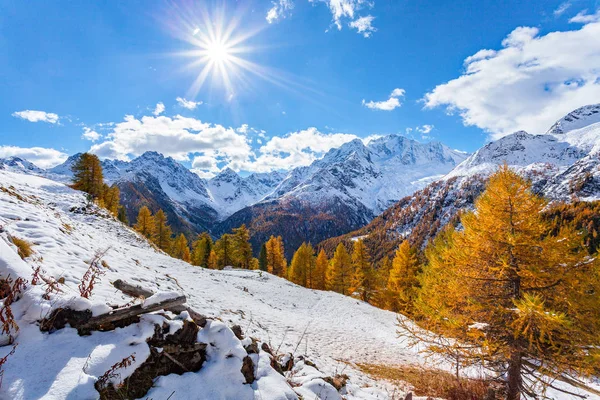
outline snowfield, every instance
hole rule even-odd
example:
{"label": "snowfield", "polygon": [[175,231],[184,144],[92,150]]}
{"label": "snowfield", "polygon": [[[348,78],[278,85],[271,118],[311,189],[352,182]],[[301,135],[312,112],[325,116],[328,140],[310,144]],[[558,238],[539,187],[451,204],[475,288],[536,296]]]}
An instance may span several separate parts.
{"label": "snowfield", "polygon": [[[145,314],[139,323],[107,332],[94,332],[89,336],[79,336],[74,328],[65,328],[50,334],[41,332],[37,322],[55,308],[67,305],[80,310],[91,309],[95,316],[107,312],[111,305],[125,305],[133,300],[114,288],[111,283],[118,279],[152,290],[157,294],[145,300],[145,307],[180,294],[187,295],[187,304],[197,312],[213,318],[198,334],[198,341],[208,343],[207,360],[200,371],[160,377],[144,398],[170,399],[294,399],[301,395],[305,399],[342,399],[341,395],[322,378],[344,372],[350,377],[344,393],[344,399],[397,399],[404,395],[387,383],[374,381],[353,367],[353,363],[402,364],[423,364],[426,360],[397,337],[396,314],[378,309],[357,300],[334,293],[306,289],[264,272],[243,270],[214,271],[195,267],[157,251],[134,232],[96,208],[86,212],[84,196],[62,184],[36,176],[0,170],[0,277],[20,276],[30,280],[34,269],[41,265],[47,277],[64,278],[63,292],[43,301],[44,287],[30,285],[21,298],[11,306],[20,329],[16,336],[17,348],[5,364],[0,399],[94,399],[99,397],[93,383],[113,365],[135,352],[135,363],[121,370],[116,382],[128,376],[150,355],[146,341],[154,332],[154,323],[165,323],[177,330],[183,323],[186,313],[169,320],[158,314]],[[240,370],[249,336],[255,338],[281,353],[307,356],[319,369],[300,361],[285,378],[272,368],[266,353],[252,354],[257,381],[247,385]],[[89,301],[80,297],[78,285],[97,251],[105,251],[106,273],[96,285]],[[34,252],[26,261],[21,261],[7,235],[31,241]],[[229,328],[236,323],[241,326],[247,339],[239,340]],[[7,355],[13,346],[0,347],[0,357]],[[553,398],[567,398],[549,394]]]}

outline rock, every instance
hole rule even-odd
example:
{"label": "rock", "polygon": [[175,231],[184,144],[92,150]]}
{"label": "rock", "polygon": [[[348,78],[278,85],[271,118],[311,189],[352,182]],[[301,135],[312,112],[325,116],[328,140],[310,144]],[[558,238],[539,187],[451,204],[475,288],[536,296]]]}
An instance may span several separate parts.
{"label": "rock", "polygon": [[279,357],[279,363],[282,370],[286,372],[291,371],[294,365],[294,359],[292,354],[290,352]]}
{"label": "rock", "polygon": [[333,386],[336,390],[340,391],[346,384],[349,378],[347,375],[343,374],[339,374],[332,377],[327,377],[323,378],[324,380]]}
{"label": "rock", "polygon": [[231,329],[235,335],[239,340],[243,340],[244,338],[243,334],[242,329],[239,325],[234,325]]}
{"label": "rock", "polygon": [[261,345],[261,349],[266,352],[272,356],[274,356],[274,355],[268,344],[263,342]]}
{"label": "rock", "polygon": [[256,341],[253,341],[253,342],[245,347],[247,354],[258,354],[259,352],[259,350],[258,345]]}
{"label": "rock", "polygon": [[247,384],[251,384],[255,381],[254,364],[253,360],[250,356],[246,356],[243,360],[242,368],[241,371],[245,378]]}
{"label": "rock", "polygon": [[44,332],[53,332],[63,328],[68,324],[72,327],[76,328],[84,324],[91,319],[92,315],[91,310],[78,311],[67,308],[58,308],[51,313],[50,316],[40,321],[40,330]]}

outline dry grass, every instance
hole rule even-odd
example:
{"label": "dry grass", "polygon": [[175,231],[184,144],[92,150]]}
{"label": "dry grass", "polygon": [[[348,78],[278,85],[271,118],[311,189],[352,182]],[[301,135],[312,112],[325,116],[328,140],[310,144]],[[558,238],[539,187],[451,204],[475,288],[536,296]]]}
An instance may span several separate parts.
{"label": "dry grass", "polygon": [[416,396],[428,396],[442,398],[449,400],[483,400],[486,396],[489,387],[489,383],[483,380],[462,378],[458,381],[454,375],[444,371],[433,369],[427,369],[411,366],[390,366],[370,364],[359,364],[358,367],[364,372],[377,379],[382,379],[397,383],[408,383]]}
{"label": "dry grass", "polygon": [[32,243],[29,242],[23,239],[18,238],[13,236],[12,239],[13,244],[17,247],[19,256],[23,259],[27,258],[33,254]]}

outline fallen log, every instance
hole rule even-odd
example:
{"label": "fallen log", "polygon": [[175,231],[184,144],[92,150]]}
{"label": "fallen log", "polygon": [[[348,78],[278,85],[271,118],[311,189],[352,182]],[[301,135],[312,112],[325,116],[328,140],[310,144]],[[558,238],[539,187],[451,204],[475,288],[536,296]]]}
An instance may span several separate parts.
{"label": "fallen log", "polygon": [[111,326],[120,321],[125,321],[143,314],[161,310],[166,310],[172,307],[183,305],[186,301],[186,297],[183,295],[154,304],[150,305],[144,308],[143,304],[139,304],[125,308],[115,310],[108,313],[96,316],[91,318],[86,322],[81,325],[75,327],[81,332],[86,332],[97,329],[100,330],[104,326]]}
{"label": "fallen log", "polygon": [[154,293],[153,291],[144,288],[138,285],[133,285],[122,280],[119,279],[113,282],[114,287],[122,292],[127,295],[138,298],[141,297],[147,298],[153,295]]}
{"label": "fallen log", "polygon": [[[113,286],[125,294],[137,298],[142,297],[147,298],[155,294],[153,291],[140,286],[131,284],[120,279],[113,282]],[[207,318],[203,315],[193,310],[189,307],[184,305],[176,305],[176,306],[165,308],[166,311],[170,311],[176,314],[179,314],[184,311],[187,311],[192,319],[201,327],[205,327]]]}

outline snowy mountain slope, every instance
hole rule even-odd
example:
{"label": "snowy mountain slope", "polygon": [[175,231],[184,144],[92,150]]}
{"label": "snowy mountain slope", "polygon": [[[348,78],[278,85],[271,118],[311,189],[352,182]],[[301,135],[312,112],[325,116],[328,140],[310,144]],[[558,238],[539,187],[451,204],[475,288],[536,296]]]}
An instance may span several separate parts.
{"label": "snowy mountain slope", "polygon": [[292,170],[265,200],[235,213],[217,226],[216,233],[223,233],[244,223],[251,229],[253,247],[257,251],[262,242],[271,235],[281,235],[286,238],[286,254],[289,258],[303,241],[317,243],[329,237],[345,233],[366,224],[396,201],[438,179],[466,158],[468,154],[453,150],[437,142],[423,144],[397,135],[390,135],[371,141],[366,145],[360,140],[354,140],[328,152],[323,158],[314,162],[309,166]]}
{"label": "snowy mountain slope", "polygon": [[0,158],[0,169],[3,169],[18,172],[22,172],[34,174],[43,174],[44,170],[38,167],[34,164],[30,162],[19,157],[12,156],[5,158]]}
{"label": "snowy mountain slope", "polygon": [[[302,178],[297,180],[293,188],[289,188],[283,195],[281,190],[276,192],[282,198],[291,197],[318,205],[320,202],[335,198],[352,203],[360,203],[374,215],[378,215],[391,204],[403,197],[425,186],[431,180],[448,172],[466,158],[467,154],[451,149],[438,142],[422,143],[397,135],[390,135],[370,141],[366,146],[362,141],[357,139],[343,145],[339,148],[330,150],[322,159],[316,161],[306,170],[302,170]],[[276,195],[268,198],[275,199]]]}
{"label": "snowy mountain slope", "polygon": [[[12,186],[19,197],[0,191],[0,221],[5,233],[0,238],[0,272],[4,277],[8,266],[24,275],[30,274],[36,266],[41,266],[49,277],[64,278],[61,300],[80,304],[77,286],[88,267],[87,263],[98,250],[109,249],[104,258],[109,268],[94,289],[91,301],[96,312],[106,311],[107,304],[126,304],[132,299],[115,290],[110,283],[118,278],[157,291],[184,292],[192,308],[209,316],[219,317],[226,325],[240,324],[248,336],[256,337],[281,351],[306,354],[322,370],[310,379],[300,372],[297,377],[308,382],[323,374],[332,375],[342,370],[351,377],[346,399],[386,398],[385,385],[373,382],[339,360],[350,362],[388,362],[393,363],[420,362],[414,350],[406,349],[396,337],[395,314],[376,309],[366,304],[338,294],[308,290],[276,277],[257,271],[214,271],[194,267],[156,251],[144,240],[115,220],[96,212],[84,212],[85,199],[82,194],[47,179],[0,170],[0,181],[4,187]],[[21,329],[16,341],[20,344],[7,363],[0,398],[22,399],[47,398],[94,398],[93,381],[114,363],[135,351],[141,363],[145,354],[143,343],[148,334],[148,320],[114,332],[96,333],[82,339],[69,327],[49,335],[40,332],[35,320],[46,314],[51,302],[34,305],[28,294],[12,306]],[[265,387],[259,382],[246,388],[235,378],[231,382],[209,373],[211,369],[190,375],[161,377],[147,396],[154,398],[167,398],[173,389],[177,392],[204,385],[214,387],[216,382],[224,387],[211,396],[200,390],[195,398],[211,398],[220,397],[241,399],[262,398],[291,398],[280,396],[291,391],[289,385],[275,381]],[[34,255],[24,263],[8,245],[6,233],[33,242]],[[238,372],[241,362],[236,356],[231,362]],[[266,370],[265,384],[275,378]],[[11,349],[0,347],[0,358]],[[268,390],[278,395],[264,397]],[[297,390],[308,390],[309,386],[300,386]]]}
{"label": "snowy mountain slope", "polygon": [[[136,358],[133,366],[121,371],[117,381],[124,379],[149,356],[145,340],[152,335],[154,323],[165,324],[175,329],[183,323],[181,319],[168,320],[156,314],[144,316],[139,323],[107,332],[95,332],[90,336],[79,336],[74,329],[65,328],[50,334],[40,332],[36,321],[61,304],[92,309],[96,315],[111,309],[106,304],[126,304],[132,300],[113,288],[111,281],[121,279],[155,291],[184,293],[193,310],[218,318],[200,331],[197,339],[210,344],[206,362],[198,372],[159,377],[148,394],[148,398],[238,399],[292,399],[301,393],[304,399],[343,399],[323,378],[342,372],[351,378],[344,389],[344,399],[392,399],[402,395],[383,382],[375,382],[353,368],[352,363],[384,363],[388,365],[425,364],[433,362],[421,358],[415,349],[407,348],[402,340],[397,338],[396,314],[377,309],[365,303],[335,293],[309,290],[263,272],[238,270],[220,271],[202,269],[171,258],[155,250],[135,233],[94,207],[85,209],[85,196],[61,184],[39,177],[0,170],[0,183],[11,190],[0,191],[0,277],[8,273],[30,279],[34,268],[42,267],[45,276],[64,280],[61,294],[51,294],[48,301],[42,301],[44,285],[30,286],[21,299],[11,305],[20,328],[16,340],[18,346],[5,365],[0,399],[37,399],[98,398],[93,383],[115,363],[135,352]],[[306,355],[320,370],[301,362],[284,379],[270,368],[268,360],[257,360],[256,382],[244,385],[241,372],[243,345],[226,326],[238,323],[247,335],[269,344],[272,349]],[[106,272],[97,283],[90,301],[79,298],[78,285],[95,253],[106,249]],[[31,241],[35,253],[23,262],[11,246],[7,234]],[[0,347],[0,358],[9,353],[11,346]],[[549,398],[561,399],[549,392]]]}
{"label": "snowy mountain slope", "polygon": [[286,174],[276,171],[269,173],[255,173],[243,178],[235,172],[229,168],[225,168],[217,175],[208,181],[208,188],[215,203],[215,207],[220,211],[220,215],[226,217],[243,208],[261,201],[275,189],[280,183],[285,178]]}
{"label": "snowy mountain slope", "polygon": [[356,236],[364,236],[367,243],[372,242],[372,248],[379,249],[379,257],[393,253],[393,247],[406,238],[421,247],[446,224],[456,220],[457,213],[462,209],[472,208],[474,200],[483,191],[487,177],[505,162],[532,182],[533,190],[549,199],[568,202],[574,199],[585,201],[600,200],[600,124],[598,114],[600,104],[581,108],[560,119],[547,134],[533,135],[522,131],[514,133],[486,145],[465,160],[442,179],[402,199],[367,225],[353,232],[326,240],[320,244],[331,252],[340,241],[347,241]]}
{"label": "snowy mountain slope", "polygon": [[[286,172],[257,173],[242,177],[227,167],[208,181],[199,177],[172,159],[155,152],[147,152],[130,162],[115,160],[102,160],[107,183],[119,186],[129,220],[134,222],[140,206],[147,205],[154,210],[161,208],[167,212],[169,221],[176,231],[192,235],[205,230],[218,235],[244,223],[250,226],[253,233],[261,237],[277,233],[278,222],[268,225],[266,230],[261,221],[273,217],[277,219],[279,215],[292,216],[287,223],[294,224],[297,219],[310,220],[314,214],[327,219],[326,227],[309,221],[307,226],[296,225],[288,232],[290,243],[294,246],[304,241],[318,242],[329,236],[341,234],[365,224],[396,201],[444,175],[469,155],[434,142],[424,144],[398,135],[388,135],[365,144],[358,139],[331,150],[322,158],[305,167],[299,167]],[[66,183],[72,178],[71,167],[79,155],[73,155],[63,164],[48,171],[45,176]],[[259,239],[253,239],[256,248]]]}
{"label": "snowy mountain slope", "polygon": [[600,104],[595,104],[593,105],[589,105],[576,109],[557,121],[547,132],[550,134],[561,134],[600,122]]}

